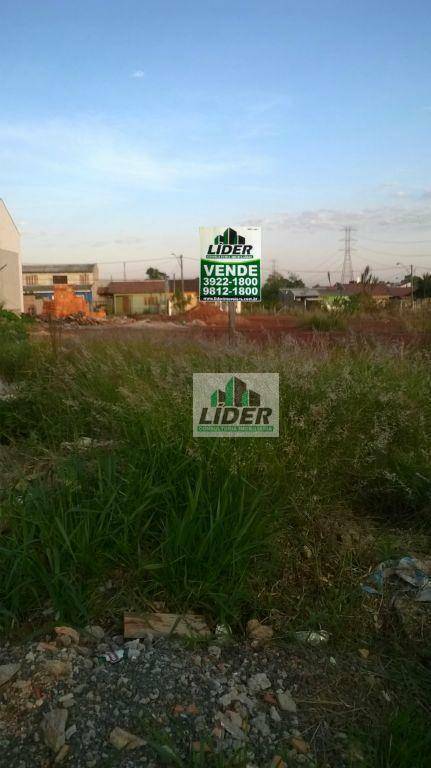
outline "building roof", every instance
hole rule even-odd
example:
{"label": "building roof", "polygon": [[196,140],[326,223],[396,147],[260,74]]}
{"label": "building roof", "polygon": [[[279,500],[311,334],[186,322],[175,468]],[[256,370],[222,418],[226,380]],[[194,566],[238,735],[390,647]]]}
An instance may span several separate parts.
{"label": "building roof", "polygon": [[365,285],[359,283],[353,282],[342,285],[341,295],[347,295],[347,296],[365,293],[372,296],[389,296],[390,294],[388,287],[385,283],[380,283]]}
{"label": "building roof", "polygon": [[388,285],[387,287],[390,293],[390,297],[397,298],[403,299],[401,298],[411,297],[411,287],[401,286],[394,286]]}
{"label": "building roof", "polygon": [[[131,294],[160,293],[164,293],[166,289],[165,279],[155,280],[146,279],[148,280],[138,280],[112,281],[107,285],[98,290],[99,295]],[[199,283],[198,278],[184,280],[184,289],[185,293],[190,292],[198,292],[199,288]],[[175,289],[181,289],[181,280],[176,278],[175,283]],[[173,293],[174,287],[174,281],[169,279],[169,291]]]}
{"label": "building roof", "polygon": [[99,288],[98,293],[101,295],[128,294],[157,293],[161,293],[165,291],[165,280],[156,280],[112,281],[102,288]]}
{"label": "building roof", "polygon": [[305,287],[303,288],[292,288],[287,287],[279,289],[281,290],[279,291],[285,295],[291,294],[295,298],[318,298],[320,294],[317,290]]}
{"label": "building roof", "polygon": [[23,273],[45,273],[49,274],[54,273],[59,273],[82,272],[80,273],[91,272],[98,265],[95,263],[76,263],[72,264],[23,264],[22,269]]}

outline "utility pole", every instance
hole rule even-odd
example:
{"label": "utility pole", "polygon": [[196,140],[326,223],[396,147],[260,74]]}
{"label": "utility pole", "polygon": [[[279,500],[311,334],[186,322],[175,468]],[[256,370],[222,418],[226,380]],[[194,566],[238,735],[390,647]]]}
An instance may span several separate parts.
{"label": "utility pole", "polygon": [[[410,266],[410,300],[411,308],[413,308],[414,304],[414,266],[412,263]],[[396,266],[398,266],[402,267],[405,269],[409,268],[404,264],[400,262],[397,262]]]}
{"label": "utility pole", "polygon": [[180,271],[181,287],[182,295],[184,298],[184,286],[183,265],[183,254],[178,255],[174,253],[170,254],[175,257],[177,260],[180,266]]}
{"label": "utility pole", "polygon": [[166,312],[169,317],[170,312],[169,311],[169,279],[167,275],[165,278],[165,294],[166,308]]}
{"label": "utility pole", "polygon": [[410,266],[410,271],[411,291],[411,305],[412,309],[414,305],[414,295],[413,276],[413,272],[414,268],[412,264]]}
{"label": "utility pole", "polygon": [[343,228],[344,234],[344,258],[341,277],[341,283],[346,284],[352,282],[354,278],[353,271],[351,255],[351,233],[355,230],[350,226],[346,226]]}

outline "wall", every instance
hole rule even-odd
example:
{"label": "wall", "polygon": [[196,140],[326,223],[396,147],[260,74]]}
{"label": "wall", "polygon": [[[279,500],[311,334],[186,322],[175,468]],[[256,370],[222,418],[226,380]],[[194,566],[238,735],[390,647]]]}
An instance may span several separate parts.
{"label": "wall", "polygon": [[[84,283],[81,279],[81,272],[66,272],[44,273],[39,273],[35,272],[29,273],[27,272],[23,274],[23,283],[27,286],[37,288],[37,286],[47,286],[53,284],[53,275],[61,275],[67,277],[67,284],[75,285]],[[92,285],[97,279],[95,272],[97,273],[97,269],[93,272],[87,272],[87,280],[85,284]],[[27,278],[34,275],[37,275],[37,283],[27,283]]]}
{"label": "wall", "polygon": [[4,203],[0,199],[0,301],[6,309],[18,312],[23,312],[22,276],[21,271],[20,248],[20,235]]}

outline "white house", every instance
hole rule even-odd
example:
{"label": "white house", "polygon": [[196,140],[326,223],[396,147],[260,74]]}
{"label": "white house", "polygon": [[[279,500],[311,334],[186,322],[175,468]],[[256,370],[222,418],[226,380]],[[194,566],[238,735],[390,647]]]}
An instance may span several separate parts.
{"label": "white house", "polygon": [[0,198],[0,306],[6,309],[21,313],[23,310],[23,301],[22,276],[20,250],[20,235],[16,226],[4,202]]}

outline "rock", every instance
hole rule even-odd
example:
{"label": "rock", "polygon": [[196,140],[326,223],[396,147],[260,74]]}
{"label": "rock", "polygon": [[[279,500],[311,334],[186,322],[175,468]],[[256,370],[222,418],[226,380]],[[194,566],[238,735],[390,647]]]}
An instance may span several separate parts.
{"label": "rock", "polygon": [[64,637],[69,637],[75,644],[79,644],[79,638],[80,640],[79,632],[70,626],[65,625],[63,626],[58,626],[54,627],[54,631],[57,637],[63,636]]}
{"label": "rock", "polygon": [[245,734],[240,726],[235,720],[237,719],[232,717],[233,713],[227,712],[225,713],[218,713],[217,719],[219,720],[220,724],[225,731],[231,736],[235,739],[241,741],[245,739]]}
{"label": "rock", "polygon": [[73,693],[69,693],[64,695],[59,698],[59,702],[64,708],[68,708],[74,705],[75,703],[74,697]]}
{"label": "rock", "polygon": [[8,664],[0,665],[0,687],[7,683],[7,682],[13,678],[20,668],[20,663],[10,663]]}
{"label": "rock", "polygon": [[58,648],[54,643],[42,642],[44,641],[40,642],[39,642],[36,648],[37,651],[42,652],[48,651],[51,652],[57,652]]}
{"label": "rock", "polygon": [[271,682],[265,673],[258,673],[251,677],[250,677],[247,684],[250,691],[255,692],[262,691],[271,687]]}
{"label": "rock", "polygon": [[272,760],[271,764],[271,768],[287,768],[287,764],[284,761],[281,756],[277,755],[275,755]]}
{"label": "rock", "polygon": [[200,753],[207,752],[205,753],[211,752],[211,748],[209,744],[198,741],[193,741],[192,744],[192,748],[194,752],[198,752]]}
{"label": "rock", "polygon": [[71,676],[72,672],[72,667],[71,663],[67,661],[55,660],[46,660],[43,664],[43,670],[48,674],[53,677],[59,678]]}
{"label": "rock", "polygon": [[102,641],[105,636],[105,632],[102,627],[101,627],[97,625],[91,625],[86,627],[86,633],[92,637],[94,639],[98,641]]}
{"label": "rock", "polygon": [[297,710],[297,706],[292,696],[288,690],[284,691],[279,690],[276,694],[277,702],[280,709],[284,711],[292,713],[296,713]]}
{"label": "rock", "polygon": [[67,742],[77,731],[77,726],[74,724],[67,729],[65,734],[66,740]]}
{"label": "rock", "polygon": [[252,619],[248,621],[246,629],[247,634],[250,639],[254,643],[258,645],[262,645],[269,642],[272,638],[274,633],[273,629],[269,626],[263,624],[256,619]]}
{"label": "rock", "polygon": [[63,635],[58,637],[57,638],[56,642],[58,646],[58,647],[69,648],[72,644],[72,639],[67,635]]}
{"label": "rock", "polygon": [[60,749],[57,754],[54,760],[55,764],[60,764],[65,758],[69,752],[70,750],[70,746],[66,744],[64,744]]}
{"label": "rock", "polygon": [[270,709],[270,713],[271,719],[275,722],[280,722],[281,720],[281,718],[275,706],[271,706]]}
{"label": "rock", "polygon": [[44,736],[45,743],[56,753],[62,748],[65,743],[65,730],[68,714],[67,710],[58,708],[51,711],[44,715],[41,728]]}
{"label": "rock", "polygon": [[292,737],[291,740],[291,745],[295,751],[301,754],[306,754],[310,751],[310,747],[309,746],[302,738],[296,737]]}
{"label": "rock", "polygon": [[109,736],[109,741],[117,750],[125,749],[132,750],[144,746],[146,742],[139,737],[119,727],[115,727],[111,732]]}
{"label": "rock", "polygon": [[211,634],[208,626],[203,617],[192,614],[186,614],[182,615],[178,614],[160,613],[155,612],[139,616],[128,614],[124,614],[124,631],[123,633],[125,638],[140,638],[151,635],[156,637],[174,635],[190,637],[197,636],[205,637]]}
{"label": "rock", "polygon": [[212,645],[208,647],[208,654],[214,658],[219,659],[221,655],[221,648],[216,645]]}
{"label": "rock", "polygon": [[14,688],[20,692],[22,696],[30,696],[32,692],[32,680],[30,679],[28,680],[17,680],[13,685]]}
{"label": "rock", "polygon": [[252,719],[251,724],[254,729],[260,732],[262,736],[270,736],[270,729],[267,723],[266,718],[264,713],[259,713]]}

